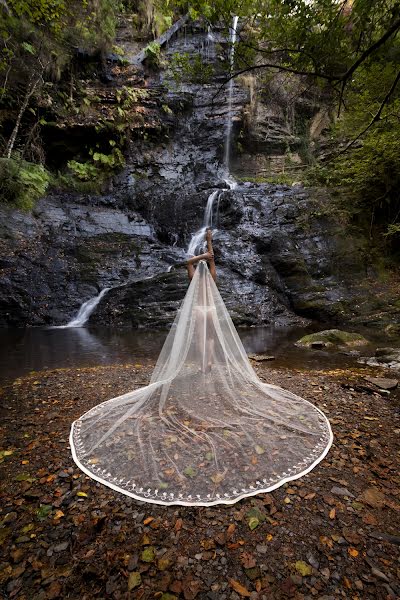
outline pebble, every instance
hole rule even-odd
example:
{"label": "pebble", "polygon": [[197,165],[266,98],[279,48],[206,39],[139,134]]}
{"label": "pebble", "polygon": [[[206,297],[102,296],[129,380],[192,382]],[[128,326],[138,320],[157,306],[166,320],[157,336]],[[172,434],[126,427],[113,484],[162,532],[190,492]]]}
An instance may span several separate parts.
{"label": "pebble", "polygon": [[68,548],[69,542],[63,542],[53,547],[53,551],[57,553],[65,550]]}
{"label": "pebble", "polygon": [[336,495],[352,497],[353,498],[355,497],[348,489],[343,487],[333,486],[331,489],[331,493]]}

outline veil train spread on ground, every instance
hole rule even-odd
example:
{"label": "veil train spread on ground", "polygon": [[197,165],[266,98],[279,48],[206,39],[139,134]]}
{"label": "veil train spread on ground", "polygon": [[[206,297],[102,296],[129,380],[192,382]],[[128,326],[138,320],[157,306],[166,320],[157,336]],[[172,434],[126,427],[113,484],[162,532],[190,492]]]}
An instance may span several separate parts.
{"label": "veil train spread on ground", "polygon": [[271,490],[310,471],[328,453],[333,437],[329,422],[325,415],[311,403],[277,386],[261,382],[252,368],[231,319],[205,262],[201,260],[160,354],[149,385],[99,404],[73,423],[70,438],[73,457],[77,465],[92,478],[122,493],[143,501],[160,504],[201,505],[232,504],[244,497]]}

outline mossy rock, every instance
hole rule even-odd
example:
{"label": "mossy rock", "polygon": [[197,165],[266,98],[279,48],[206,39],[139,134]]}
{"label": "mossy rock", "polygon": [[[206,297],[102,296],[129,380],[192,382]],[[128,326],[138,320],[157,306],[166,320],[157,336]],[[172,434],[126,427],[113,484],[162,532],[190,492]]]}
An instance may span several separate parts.
{"label": "mossy rock", "polygon": [[400,336],[400,323],[389,323],[385,328],[385,333],[386,333],[390,336]]}
{"label": "mossy rock", "polygon": [[295,343],[298,346],[310,348],[311,347],[322,347],[345,346],[349,347],[366,345],[370,342],[365,337],[360,334],[348,332],[336,329],[330,329],[311,334],[304,336]]}

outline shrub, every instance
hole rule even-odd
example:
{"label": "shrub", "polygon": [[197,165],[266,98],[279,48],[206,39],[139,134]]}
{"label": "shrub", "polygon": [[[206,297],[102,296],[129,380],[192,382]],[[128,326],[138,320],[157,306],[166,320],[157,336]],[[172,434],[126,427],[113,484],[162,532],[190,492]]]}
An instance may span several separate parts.
{"label": "shrub", "polygon": [[0,158],[0,198],[2,203],[28,211],[32,209],[38,199],[44,195],[49,185],[50,177],[44,166],[13,158]]}
{"label": "shrub", "polygon": [[160,69],[162,61],[161,60],[161,47],[156,41],[152,41],[154,42],[149,43],[145,49],[146,62],[149,67],[153,69]]}

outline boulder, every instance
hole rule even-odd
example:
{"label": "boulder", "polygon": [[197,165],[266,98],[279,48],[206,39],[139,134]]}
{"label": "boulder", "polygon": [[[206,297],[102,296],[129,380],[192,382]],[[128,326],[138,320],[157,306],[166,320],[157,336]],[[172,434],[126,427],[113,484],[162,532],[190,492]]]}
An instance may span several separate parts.
{"label": "boulder", "polygon": [[316,333],[310,334],[304,336],[296,342],[296,346],[311,348],[332,347],[342,347],[344,346],[349,347],[366,345],[369,343],[367,339],[360,334],[334,329],[324,330]]}
{"label": "boulder", "polygon": [[393,379],[378,377],[370,377],[368,376],[364,378],[364,379],[369,382],[381,389],[386,390],[390,390],[395,389],[398,385],[398,381],[397,379]]}
{"label": "boulder", "polygon": [[384,348],[377,348],[375,352],[375,356],[369,357],[359,357],[358,362],[372,366],[377,366],[384,367],[397,370],[400,370],[400,348],[393,348],[388,347]]}

